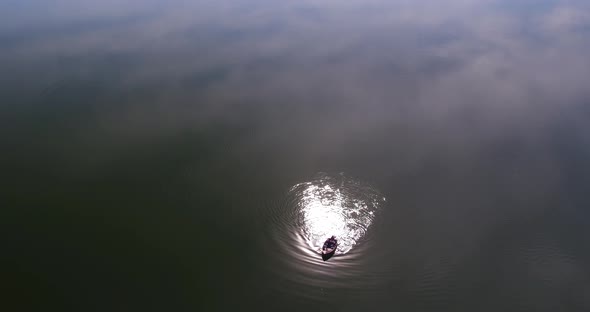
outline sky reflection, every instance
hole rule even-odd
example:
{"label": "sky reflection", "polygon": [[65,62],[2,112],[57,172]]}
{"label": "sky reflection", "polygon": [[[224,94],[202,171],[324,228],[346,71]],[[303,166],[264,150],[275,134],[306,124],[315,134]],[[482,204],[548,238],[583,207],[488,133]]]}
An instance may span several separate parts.
{"label": "sky reflection", "polygon": [[[90,309],[121,310],[111,302],[91,295],[104,293],[81,287],[79,272],[96,273],[87,280],[103,280],[100,290],[121,287],[114,301],[128,298],[129,290],[135,290],[138,303],[162,298],[162,310],[213,293],[230,307],[227,292],[241,298],[236,306],[223,310],[243,310],[242,301],[284,308],[294,295],[343,304],[336,308],[379,311],[379,307],[399,306],[404,311],[475,311],[484,306],[497,311],[515,311],[515,307],[557,310],[588,311],[588,249],[578,241],[588,236],[586,187],[590,185],[590,1],[584,0],[0,0],[0,142],[4,175],[10,180],[5,191],[18,205],[10,212],[18,218],[6,231],[16,238],[12,244],[31,253],[23,263],[20,253],[8,253],[28,280],[14,274],[16,283],[27,291],[43,280],[37,291],[51,298],[81,298],[92,304],[104,304]],[[340,209],[347,200],[336,188],[302,188],[309,245],[316,249],[333,230],[348,235],[350,252],[326,264],[281,228],[268,234],[256,208],[299,181],[308,181],[316,172],[343,172],[370,182],[387,197],[378,233],[358,249],[352,247],[373,219],[365,215],[361,227],[350,231],[343,226],[348,219],[315,214],[316,208]],[[266,216],[280,225],[291,225],[280,213]],[[55,265],[44,262],[47,249]],[[334,195],[333,201],[322,200],[326,192]],[[334,225],[315,220],[340,220]]]}

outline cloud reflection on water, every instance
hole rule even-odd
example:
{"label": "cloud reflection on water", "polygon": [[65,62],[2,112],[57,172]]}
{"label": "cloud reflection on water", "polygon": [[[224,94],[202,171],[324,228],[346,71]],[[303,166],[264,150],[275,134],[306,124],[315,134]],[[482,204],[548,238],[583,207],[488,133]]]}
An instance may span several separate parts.
{"label": "cloud reflection on water", "polygon": [[[577,108],[590,98],[587,80],[590,69],[588,29],[590,6],[584,1],[553,1],[531,6],[528,12],[514,11],[508,1],[373,1],[208,1],[196,3],[180,1],[170,3],[126,1],[122,3],[61,1],[51,9],[52,23],[67,25],[81,18],[106,21],[98,26],[78,29],[48,28],[43,36],[27,36],[24,26],[7,27],[3,34],[21,33],[22,39],[0,47],[1,80],[4,92],[14,95],[23,89],[33,103],[42,102],[46,91],[56,85],[76,87],[76,82],[87,80],[114,93],[96,93],[88,102],[97,107],[83,128],[78,129],[81,140],[107,135],[112,146],[126,146],[130,143],[167,137],[186,130],[219,125],[250,126],[252,133],[235,153],[247,153],[249,144],[259,144],[268,148],[301,151],[301,161],[311,162],[348,149],[367,138],[390,146],[405,146],[396,153],[396,170],[412,170],[423,165],[423,159],[433,154],[469,159],[486,152],[486,145],[507,139],[537,145],[546,143],[547,133],[564,119],[583,130],[586,121],[577,114]],[[2,15],[11,16],[11,6],[3,3]],[[116,28],[108,26],[113,17],[120,20]]]}
{"label": "cloud reflection on water", "polygon": [[[590,65],[587,56],[588,4],[558,4],[531,16],[518,15],[500,6],[505,1],[423,1],[418,3],[401,1],[314,1],[274,4],[263,1],[222,1],[197,3],[180,2],[164,7],[158,16],[148,15],[117,28],[99,27],[35,37],[5,49],[2,61],[15,71],[34,59],[33,66],[47,70],[56,78],[74,69],[63,65],[47,67],[54,57],[69,58],[85,57],[90,53],[106,59],[121,56],[136,60],[120,76],[111,78],[129,87],[158,83],[162,95],[141,107],[143,123],[135,123],[141,127],[149,127],[158,120],[164,109],[173,120],[167,126],[180,127],[195,126],[190,116],[208,115],[218,119],[232,120],[232,112],[245,105],[259,114],[282,107],[304,116],[325,106],[341,124],[313,122],[326,133],[336,126],[338,138],[347,137],[342,133],[410,120],[414,123],[446,127],[457,119],[474,118],[469,132],[500,137],[507,131],[524,130],[523,135],[530,135],[558,109],[588,95],[585,80]],[[135,108],[120,108],[115,112],[116,116],[104,116],[113,122],[127,124],[129,115],[137,116]],[[127,1],[122,10],[129,16],[158,5]],[[63,0],[55,14],[66,21],[80,11]],[[104,3],[105,8],[94,19],[108,19],[123,14]],[[204,84],[201,72],[223,73],[220,79]],[[528,112],[534,107],[540,115],[532,118]],[[452,133],[455,129],[438,129]]]}
{"label": "cloud reflection on water", "polygon": [[[512,266],[514,254],[503,246],[515,239],[505,227],[521,235],[520,220],[534,220],[552,208],[575,209],[587,198],[584,188],[590,141],[588,117],[590,58],[590,4],[586,1],[429,0],[417,1],[353,0],[259,1],[50,1],[22,1],[0,2],[0,95],[7,95],[2,103],[3,135],[12,139],[11,160],[30,170],[29,160],[48,170],[52,178],[66,167],[86,181],[117,168],[132,168],[130,176],[145,170],[133,160],[153,157],[174,165],[161,169],[167,181],[187,181],[192,173],[203,189],[232,190],[271,184],[284,178],[292,182],[311,172],[330,169],[360,172],[389,186],[402,221],[388,220],[396,234],[387,238],[387,246],[407,246],[402,254],[393,249],[385,270],[398,266],[394,280],[415,282],[428,290],[418,301],[435,301],[448,276],[464,278],[457,301],[472,297],[492,301],[488,294],[469,296],[485,278],[502,288],[507,281],[497,274]],[[557,243],[547,251],[545,238],[531,247],[526,239],[510,248],[523,251],[516,262],[532,266],[530,271],[541,280],[558,279],[560,288],[585,283],[574,278],[584,275],[584,258],[573,261],[574,248]],[[505,290],[516,297],[530,283],[523,273],[521,287]],[[326,234],[319,230],[311,245],[316,248]],[[399,286],[400,298],[407,298],[406,284]],[[392,289],[380,266],[377,275]],[[304,281],[306,286],[318,277],[309,273]],[[422,271],[439,282],[419,277]],[[476,270],[484,279],[471,280]],[[157,191],[166,183],[158,181]],[[322,203],[312,199],[312,207]]]}

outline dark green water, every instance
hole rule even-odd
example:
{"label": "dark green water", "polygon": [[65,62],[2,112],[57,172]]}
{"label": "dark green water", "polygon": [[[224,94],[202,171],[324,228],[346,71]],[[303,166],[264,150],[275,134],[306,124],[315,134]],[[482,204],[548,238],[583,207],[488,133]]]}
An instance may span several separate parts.
{"label": "dark green water", "polygon": [[[589,195],[590,181],[590,6],[587,1],[427,0],[415,1],[355,0],[141,1],[5,0],[0,5],[0,162],[2,171],[3,289],[3,310],[110,311],[589,311],[590,307]],[[342,248],[333,258],[323,263],[316,247],[327,232],[338,232]]]}

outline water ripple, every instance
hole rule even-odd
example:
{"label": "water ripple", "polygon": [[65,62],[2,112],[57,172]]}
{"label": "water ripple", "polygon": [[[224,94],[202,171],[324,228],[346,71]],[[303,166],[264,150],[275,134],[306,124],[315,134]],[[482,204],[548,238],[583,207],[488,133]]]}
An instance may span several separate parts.
{"label": "water ripple", "polygon": [[[326,174],[320,174],[312,180],[295,185],[287,192],[281,201],[270,203],[266,212],[269,223],[269,242],[264,244],[267,248],[265,252],[270,256],[266,267],[277,278],[275,290],[313,300],[325,300],[334,289],[365,289],[375,282],[367,271],[366,258],[361,255],[367,255],[370,241],[366,235],[385,199],[370,186],[347,177],[342,174],[333,176]],[[332,235],[338,236],[339,247],[337,254],[325,263],[319,253],[324,240]]]}

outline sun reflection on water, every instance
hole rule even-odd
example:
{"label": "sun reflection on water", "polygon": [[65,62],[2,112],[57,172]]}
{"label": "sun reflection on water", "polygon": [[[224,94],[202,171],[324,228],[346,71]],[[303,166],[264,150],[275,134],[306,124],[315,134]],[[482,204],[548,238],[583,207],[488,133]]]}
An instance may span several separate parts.
{"label": "sun reflection on water", "polygon": [[292,191],[297,193],[299,199],[298,206],[299,226],[307,245],[313,250],[319,253],[325,240],[334,234],[338,240],[338,248],[335,254],[346,254],[354,247],[365,234],[374,219],[377,210],[385,199],[370,187],[341,175],[333,177],[324,174],[314,181],[299,184],[293,187]]}

